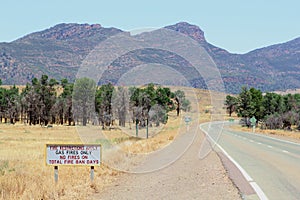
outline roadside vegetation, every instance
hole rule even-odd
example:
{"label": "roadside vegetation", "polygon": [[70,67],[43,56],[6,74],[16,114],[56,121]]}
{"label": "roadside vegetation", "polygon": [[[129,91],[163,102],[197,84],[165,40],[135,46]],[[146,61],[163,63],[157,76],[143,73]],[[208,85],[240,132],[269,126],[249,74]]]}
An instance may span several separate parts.
{"label": "roadside vegetation", "polygon": [[257,120],[256,125],[258,125],[260,129],[264,130],[268,129],[273,130],[279,129],[292,131],[293,130],[297,131],[300,130],[300,94],[292,94],[282,95],[274,93],[268,92],[264,95],[260,90],[253,88],[242,87],[241,92],[236,96],[231,95],[227,95],[224,104],[230,117],[234,113],[236,113],[238,117],[242,117],[241,124],[250,128],[251,124],[250,120],[253,116]]}
{"label": "roadside vegetation", "polygon": [[[54,174],[53,167],[46,166],[44,158],[45,144],[50,143],[60,144],[65,143],[81,144],[82,140],[78,133],[78,128],[86,128],[97,131],[102,129],[108,140],[118,143],[133,139],[121,131],[131,129],[139,134],[144,134],[149,125],[149,134],[158,130],[160,133],[146,140],[140,139],[133,140],[132,146],[124,146],[125,151],[135,153],[150,152],[161,148],[175,139],[179,129],[186,128],[180,125],[186,112],[198,106],[198,102],[190,102],[193,92],[192,88],[186,93],[175,87],[169,88],[151,84],[138,87],[115,87],[109,83],[98,87],[93,80],[85,78],[79,79],[73,84],[64,79],[59,82],[44,75],[39,79],[35,78],[25,86],[0,86],[0,93],[0,199],[87,199],[90,195],[100,192],[106,185],[111,185],[121,172],[115,170],[104,164],[95,167],[95,178],[92,183],[89,178],[89,167],[59,167],[59,183],[54,182]],[[96,138],[92,135],[93,142],[97,143]],[[197,123],[195,119],[192,123]]]}
{"label": "roadside vegetation", "polygon": [[86,126],[87,124],[100,125],[104,129],[108,128],[117,123],[120,126],[124,126],[128,122],[135,124],[136,130],[150,126],[158,126],[162,123],[165,124],[168,119],[168,111],[176,110],[178,117],[182,109],[187,112],[190,108],[190,101],[186,99],[183,91],[179,90],[172,92],[170,88],[149,84],[139,88],[135,87],[115,87],[111,84],[102,85],[98,87],[93,79],[83,78],[77,79],[75,83],[69,83],[67,79],[63,79],[59,82],[53,78],[49,80],[47,75],[43,75],[40,79],[34,78],[20,92],[18,87],[14,86],[7,88],[0,87],[0,122],[14,124],[18,122],[31,125],[37,125],[48,126],[48,124],[56,124],[81,125]]}

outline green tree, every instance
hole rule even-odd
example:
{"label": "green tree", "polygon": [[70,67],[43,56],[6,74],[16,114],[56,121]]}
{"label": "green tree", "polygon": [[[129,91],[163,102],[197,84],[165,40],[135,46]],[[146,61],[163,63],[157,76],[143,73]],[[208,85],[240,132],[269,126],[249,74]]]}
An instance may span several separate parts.
{"label": "green tree", "polygon": [[[41,106],[42,104],[39,96],[38,93],[36,93],[32,85],[27,84],[25,90],[24,88],[21,94],[21,102],[22,110],[23,110],[25,114],[24,115],[27,120],[27,123],[29,123],[29,125],[34,125],[38,123],[39,123],[40,116],[42,111],[41,110]],[[38,79],[33,79],[32,82],[35,80],[37,80]],[[35,84],[35,88],[37,85],[38,84]]]}
{"label": "green tree", "polygon": [[110,82],[109,84],[103,85],[96,90],[95,103],[96,108],[96,112],[98,113],[100,123],[101,123],[103,129],[105,129],[105,126],[109,126],[112,125],[113,120],[112,103],[112,98],[114,91],[114,87]]}
{"label": "green tree", "polygon": [[[63,90],[60,94],[56,99],[56,101],[51,110],[51,114],[54,122],[63,125],[64,123],[68,123],[68,125],[71,125],[72,122],[74,122],[72,114],[72,98],[73,84],[71,83],[69,83],[67,79],[62,79],[60,84],[62,88]],[[54,81],[52,82],[51,80],[49,81],[55,84],[59,84],[58,83]],[[60,90],[61,88],[57,88]]]}
{"label": "green tree", "polygon": [[28,120],[30,125],[41,124],[46,125],[50,122],[55,122],[55,118],[52,114],[52,109],[56,101],[56,96],[57,96],[55,87],[58,82],[54,79],[48,80],[48,75],[42,75],[40,79],[33,78],[31,84],[27,84],[25,89],[22,91],[20,100],[21,108],[21,112],[24,113],[25,111],[25,115]]}
{"label": "green tree", "polygon": [[286,111],[286,106],[285,106],[283,97],[281,95],[274,93],[266,93],[264,97],[262,102],[263,108],[263,116],[273,115],[273,114],[277,113],[281,115],[282,114]]}
{"label": "green tree", "polygon": [[249,125],[248,120],[250,117],[254,116],[255,112],[255,108],[253,103],[252,102],[252,97],[251,92],[246,88],[248,87],[242,87],[241,91],[237,99],[238,99],[237,109],[237,113],[239,117],[243,117],[248,126]]}
{"label": "green tree", "polygon": [[6,109],[7,107],[7,103],[6,96],[7,90],[4,88],[0,88],[0,121],[2,124],[2,121],[5,116]]}
{"label": "green tree", "polygon": [[56,120],[55,119],[55,116],[51,115],[51,110],[54,105],[56,101],[56,95],[57,97],[55,85],[56,86],[58,83],[55,79],[52,79],[48,80],[48,76],[43,74],[40,80],[40,88],[35,88],[40,97],[42,105],[41,104],[42,108],[41,122],[45,125],[46,125],[51,121],[53,124]]}
{"label": "green tree", "polygon": [[72,107],[75,120],[80,121],[81,121],[83,126],[86,126],[89,118],[94,114],[95,108],[95,100],[96,84],[94,80],[84,77],[85,78],[80,78],[76,80],[74,85],[72,97]]}
{"label": "green tree", "polygon": [[259,121],[260,120],[264,117],[263,114],[263,96],[261,91],[257,89],[253,88],[250,88],[249,93],[250,91],[251,97],[251,103],[254,110],[253,116]]}
{"label": "green tree", "polygon": [[63,91],[60,96],[63,102],[63,109],[64,107],[63,113],[64,123],[68,122],[69,127],[73,121],[74,124],[74,122],[72,108],[72,96],[74,84],[73,83],[69,83],[67,79],[62,79],[61,81],[61,85],[63,89]]}
{"label": "green tree", "polygon": [[6,95],[7,104],[6,111],[6,118],[8,118],[10,119],[10,123],[13,124],[17,121],[19,120],[20,105],[20,101],[19,90],[15,85],[9,88],[11,89],[7,90]]}
{"label": "green tree", "polygon": [[166,123],[168,119],[168,112],[175,108],[174,103],[177,99],[177,106],[178,110],[186,110],[190,109],[190,103],[185,97],[184,92],[178,90],[177,93],[176,91],[177,96],[171,92],[170,88],[162,87],[159,86],[155,88],[153,84],[149,84],[143,88],[137,88],[135,87],[129,88],[130,104],[130,109],[132,113],[133,121],[136,126],[136,132],[137,136],[139,127],[146,127],[148,131],[149,122],[150,123],[154,122],[158,127],[160,123]]}
{"label": "green tree", "polygon": [[155,89],[153,84],[149,84],[144,88],[130,88],[130,107],[133,114],[132,114],[136,129],[136,135],[138,135],[138,131],[139,127],[146,127],[148,131],[149,119],[149,112],[151,108],[156,102],[156,98]]}
{"label": "green tree", "polygon": [[231,117],[233,112],[235,112],[238,101],[236,97],[229,95],[227,95],[224,104],[226,107],[227,112],[228,112],[230,117]]}

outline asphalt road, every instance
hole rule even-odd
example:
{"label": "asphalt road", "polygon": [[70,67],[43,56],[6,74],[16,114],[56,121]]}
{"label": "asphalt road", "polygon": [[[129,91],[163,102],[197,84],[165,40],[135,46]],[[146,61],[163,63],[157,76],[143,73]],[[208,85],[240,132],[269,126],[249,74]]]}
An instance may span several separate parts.
{"label": "asphalt road", "polygon": [[[252,187],[256,187],[256,189],[260,194],[260,199],[275,199],[282,200],[286,199],[291,200],[296,199],[300,200],[300,144],[262,135],[244,132],[233,131],[228,128],[229,122],[225,123],[214,123],[201,125],[202,129],[206,130],[211,140],[217,141],[215,148],[217,151],[224,150],[240,168],[243,172],[244,169],[244,175]],[[222,130],[221,134],[217,134],[220,129]]]}

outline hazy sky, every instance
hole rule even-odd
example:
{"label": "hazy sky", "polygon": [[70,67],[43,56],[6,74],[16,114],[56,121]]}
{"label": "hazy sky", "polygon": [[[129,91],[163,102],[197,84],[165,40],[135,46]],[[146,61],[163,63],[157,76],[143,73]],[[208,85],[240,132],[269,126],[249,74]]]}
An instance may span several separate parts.
{"label": "hazy sky", "polygon": [[108,0],[104,1],[100,0],[0,0],[1,9],[0,14],[1,29],[0,34],[0,42],[8,42],[30,33],[48,28],[58,23],[66,22],[85,23],[98,23],[105,27],[114,27],[129,31],[129,30],[150,27],[161,27],[179,22],[184,21],[197,25],[205,32],[206,39],[211,43],[219,47],[224,48],[230,52],[243,53],[257,48],[290,40],[300,36],[300,0],[251,0],[247,1],[241,0],[209,0],[205,1],[199,0],[184,0],[180,1],[176,0],[171,1],[167,0]]}

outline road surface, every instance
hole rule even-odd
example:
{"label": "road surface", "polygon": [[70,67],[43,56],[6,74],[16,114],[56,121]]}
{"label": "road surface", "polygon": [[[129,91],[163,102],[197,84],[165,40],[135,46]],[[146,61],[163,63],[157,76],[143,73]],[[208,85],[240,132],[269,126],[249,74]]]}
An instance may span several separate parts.
{"label": "road surface", "polygon": [[[217,141],[217,143],[237,164],[244,173],[248,182],[256,187],[256,191],[259,191],[261,199],[276,199],[281,200],[285,199],[294,200],[300,199],[300,144],[288,141],[252,133],[242,132],[230,130],[228,126],[228,122],[224,124],[219,122],[214,122],[212,123],[202,124],[200,128],[206,131],[211,139]],[[222,132],[219,138],[217,132],[222,128]],[[215,147],[216,150],[221,151],[219,147]]]}
{"label": "road surface", "polygon": [[[99,199],[116,199],[120,200],[145,199],[157,200],[166,199],[174,200],[179,199],[200,199],[210,200],[221,199],[240,200],[241,198],[238,190],[228,177],[218,155],[214,152],[212,152],[203,159],[199,159],[198,155],[200,146],[204,139],[204,135],[199,130],[191,145],[178,160],[174,161],[172,164],[161,169],[150,173],[140,173],[138,174],[126,173],[110,186],[90,198],[94,200]],[[158,152],[149,157],[144,164],[137,167],[140,169],[147,169],[154,164],[170,158],[170,156],[163,151],[158,151]],[[179,142],[174,142],[175,145],[185,141],[187,135],[183,134],[183,138],[176,138]],[[190,130],[195,129],[197,130],[198,124],[194,127],[191,127]],[[177,147],[173,149],[176,151]]]}

